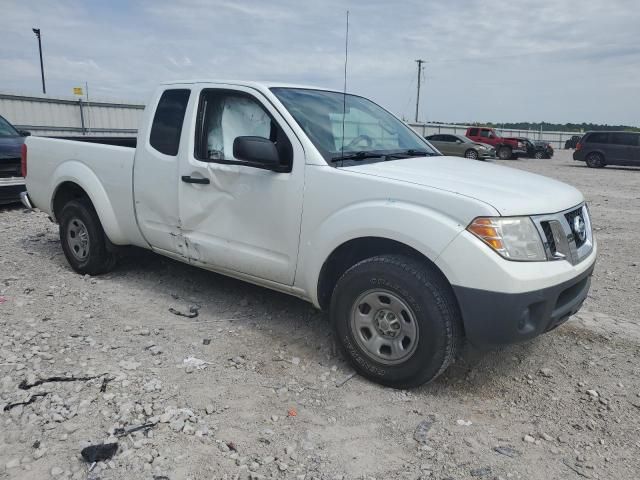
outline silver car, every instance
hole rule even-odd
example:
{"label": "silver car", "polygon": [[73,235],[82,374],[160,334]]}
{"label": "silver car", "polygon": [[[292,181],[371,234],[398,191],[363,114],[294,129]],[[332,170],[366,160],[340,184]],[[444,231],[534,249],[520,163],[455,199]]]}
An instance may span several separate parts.
{"label": "silver car", "polygon": [[464,136],[452,134],[434,134],[429,136],[425,137],[428,141],[444,155],[460,156],[472,159],[479,159],[483,160],[496,158],[496,152],[493,146],[486,144],[475,142]]}

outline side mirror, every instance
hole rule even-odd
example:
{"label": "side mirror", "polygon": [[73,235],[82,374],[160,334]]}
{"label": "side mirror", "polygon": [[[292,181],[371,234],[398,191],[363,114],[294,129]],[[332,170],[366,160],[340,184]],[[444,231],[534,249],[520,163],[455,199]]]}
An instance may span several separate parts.
{"label": "side mirror", "polygon": [[457,144],[462,144],[463,143],[462,140],[458,139],[456,141]]}
{"label": "side mirror", "polygon": [[23,137],[31,136],[31,132],[24,130],[18,130],[18,134],[19,132],[20,136],[24,136]]}
{"label": "side mirror", "polygon": [[236,159],[249,162],[249,163],[258,164],[264,168],[273,169],[277,168],[280,164],[279,153],[274,143],[266,138],[254,136],[242,136],[235,138],[233,145],[233,155]]}

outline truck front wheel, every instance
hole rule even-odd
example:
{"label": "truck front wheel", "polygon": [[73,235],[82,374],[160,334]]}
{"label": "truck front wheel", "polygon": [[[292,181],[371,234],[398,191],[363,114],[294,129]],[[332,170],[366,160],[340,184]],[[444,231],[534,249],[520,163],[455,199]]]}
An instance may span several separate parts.
{"label": "truck front wheel", "polygon": [[339,280],[334,290],[331,305],[331,320],[338,339],[354,367],[361,375],[384,385],[397,388],[410,388],[432,381],[443,372],[454,359],[461,334],[461,317],[453,292],[444,278],[425,263],[411,257],[402,255],[383,255],[363,260],[347,270]]}
{"label": "truck front wheel", "polygon": [[497,155],[498,153],[498,157],[502,160],[507,160],[512,158],[512,150],[510,147],[506,146],[501,146],[498,150]]}
{"label": "truck front wheel", "polygon": [[90,202],[81,199],[70,201],[63,207],[59,215],[59,231],[61,243],[66,259],[74,270],[79,273],[94,275],[104,273],[112,269],[115,264],[115,255],[108,247],[108,241],[104,232],[97,214]]}

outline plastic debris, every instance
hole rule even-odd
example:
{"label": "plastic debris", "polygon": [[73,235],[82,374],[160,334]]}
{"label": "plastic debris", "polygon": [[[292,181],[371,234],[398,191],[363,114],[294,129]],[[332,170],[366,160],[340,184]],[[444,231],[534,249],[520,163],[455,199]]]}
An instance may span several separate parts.
{"label": "plastic debris", "polygon": [[294,408],[289,408],[287,413],[288,417],[296,417],[297,415],[297,410]]}
{"label": "plastic debris", "polygon": [[183,360],[183,365],[186,367],[191,367],[197,369],[202,369],[206,368],[207,362],[201,359],[191,356],[189,356]]}
{"label": "plastic debris", "polygon": [[193,305],[189,307],[189,313],[185,313],[171,307],[167,310],[171,313],[178,316],[182,316],[188,318],[194,318],[198,316],[199,315],[199,311],[201,307],[197,305]]}
{"label": "plastic debris", "polygon": [[114,456],[118,449],[118,443],[113,443],[101,444],[88,446],[81,450],[81,454],[84,459],[89,463],[93,463],[101,461],[109,460]]}

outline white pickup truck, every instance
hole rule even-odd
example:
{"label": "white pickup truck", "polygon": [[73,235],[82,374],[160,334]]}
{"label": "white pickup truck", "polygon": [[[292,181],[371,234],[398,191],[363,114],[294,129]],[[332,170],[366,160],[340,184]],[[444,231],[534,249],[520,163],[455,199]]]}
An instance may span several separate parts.
{"label": "white pickup truck", "polygon": [[587,295],[596,257],[596,246],[584,197],[575,188],[551,179],[485,162],[442,155],[409,127],[381,107],[360,96],[313,88],[246,82],[199,81],[162,84],[150,101],[136,139],[92,139],[88,142],[28,137],[22,158],[28,192],[22,201],[49,214],[59,225],[62,248],[74,271],[96,275],[114,267],[117,246],[135,245],[178,260],[296,296],[327,310],[337,337],[358,373],[392,387],[411,387],[433,380],[449,366],[463,337],[480,347],[526,340],[555,328],[580,308]]}

